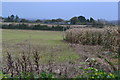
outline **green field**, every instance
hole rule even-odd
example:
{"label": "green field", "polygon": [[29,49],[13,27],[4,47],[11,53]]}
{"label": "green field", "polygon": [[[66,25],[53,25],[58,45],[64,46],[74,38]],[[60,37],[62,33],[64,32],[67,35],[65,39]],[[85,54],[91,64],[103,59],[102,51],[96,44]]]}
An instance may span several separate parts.
{"label": "green field", "polygon": [[25,52],[27,55],[32,56],[32,54],[36,49],[40,54],[40,62],[42,63],[46,63],[51,60],[54,60],[54,62],[59,62],[74,61],[80,58],[80,57],[77,53],[73,51],[73,49],[69,47],[67,43],[63,41],[63,36],[64,32],[49,31],[45,31],[29,30],[2,30],[2,38],[3,42],[2,40],[3,50],[3,55],[4,57],[7,52],[8,52],[13,55],[14,58],[19,57],[20,53],[21,53]]}

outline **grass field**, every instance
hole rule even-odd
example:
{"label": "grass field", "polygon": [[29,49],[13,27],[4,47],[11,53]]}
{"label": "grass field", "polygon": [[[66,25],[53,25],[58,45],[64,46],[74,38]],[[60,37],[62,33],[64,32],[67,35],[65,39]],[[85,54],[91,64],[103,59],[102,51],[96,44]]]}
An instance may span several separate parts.
{"label": "grass field", "polygon": [[[2,33],[2,38],[3,42],[2,40],[3,48],[3,55],[4,55],[8,52],[14,56],[12,57],[17,57],[21,54],[18,54],[24,52],[29,54],[30,56],[30,52],[31,53],[35,50],[36,50],[40,52],[40,56],[41,56],[40,62],[43,63],[43,62],[46,63],[50,60],[54,59],[55,62],[60,62],[71,61],[75,61],[75,60],[80,58],[80,56],[69,47],[63,40],[63,32],[47,31],[38,31],[34,30],[36,31],[30,30],[3,30]],[[52,54],[52,58],[51,56]]]}

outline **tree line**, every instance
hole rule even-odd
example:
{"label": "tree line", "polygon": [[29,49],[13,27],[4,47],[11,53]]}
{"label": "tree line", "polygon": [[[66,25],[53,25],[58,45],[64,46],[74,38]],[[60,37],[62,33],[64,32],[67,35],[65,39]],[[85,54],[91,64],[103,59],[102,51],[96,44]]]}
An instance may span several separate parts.
{"label": "tree line", "polygon": [[20,18],[19,17],[18,15],[14,16],[16,15],[13,15],[9,16],[7,18],[3,18],[3,22],[29,22],[29,20]]}
{"label": "tree line", "polygon": [[56,31],[64,31],[70,28],[69,26],[65,27],[59,25],[50,27],[46,25],[42,25],[38,24],[30,26],[27,24],[21,23],[23,24],[11,24],[5,25],[7,24],[2,25],[2,29],[16,29],[29,30],[43,30]]}
{"label": "tree line", "polygon": [[87,19],[83,16],[79,16],[77,17],[73,17],[70,19],[70,23],[73,25],[92,25],[94,27],[104,27],[102,26],[107,25],[107,22],[105,21],[99,20],[101,19],[95,20],[94,18],[90,17],[90,19]]}
{"label": "tree line", "polygon": [[5,18],[3,18],[3,22],[23,22],[36,23],[49,23],[47,24],[52,23],[54,23],[59,24],[60,22],[64,24],[68,22],[68,21],[65,20],[60,18],[56,19],[54,19],[48,20],[50,19],[44,20],[37,19],[35,20],[30,20],[23,18],[19,18],[19,16],[18,15],[14,16],[16,15],[13,15],[9,16]]}
{"label": "tree line", "polygon": [[38,19],[34,20],[30,20],[23,18],[19,18],[19,16],[18,15],[14,16],[16,15],[13,15],[9,16],[5,18],[3,18],[3,22],[24,22],[37,23],[53,24],[60,24],[58,25],[63,24],[77,25],[89,25],[98,26],[102,26],[108,23],[105,21],[101,21],[100,19],[96,20],[94,18],[90,17],[90,19],[86,19],[84,16],[72,17],[72,18],[68,20],[60,19],[62,18],[54,19],[50,19],[42,20]]}
{"label": "tree line", "polygon": [[84,16],[80,16],[78,17],[74,17],[70,19],[71,24],[75,24],[73,25],[78,24],[86,24],[91,23],[96,21],[91,17],[90,19],[86,19]]}

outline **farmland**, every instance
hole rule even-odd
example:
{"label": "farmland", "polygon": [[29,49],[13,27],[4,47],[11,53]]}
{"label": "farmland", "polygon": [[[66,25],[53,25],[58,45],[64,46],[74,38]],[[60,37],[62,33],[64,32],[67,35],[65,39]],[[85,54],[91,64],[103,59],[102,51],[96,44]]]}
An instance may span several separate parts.
{"label": "farmland", "polygon": [[[103,29],[105,28],[100,29],[92,28],[93,29],[85,28],[81,28],[77,29],[72,29],[65,31],[67,32],[59,31],[50,31],[30,30],[21,30],[3,29],[2,32],[2,47],[3,59],[4,63],[1,65],[3,66],[10,69],[8,71],[3,69],[3,71],[4,71],[8,73],[13,73],[14,76],[18,74],[20,74],[20,72],[34,72],[34,74],[37,74],[47,70],[47,73],[54,73],[56,77],[63,77],[61,76],[68,77],[75,77],[84,73],[84,71],[79,69],[81,66],[84,70],[86,68],[93,67],[98,69],[101,70],[101,69],[105,71],[106,72],[115,72],[113,71],[117,70],[117,65],[118,60],[117,58],[118,56],[116,52],[115,53],[116,48],[115,46],[115,50],[112,50],[112,51],[106,48],[104,48],[103,43],[98,44],[99,42],[97,41],[101,40],[101,34],[103,34],[105,30]],[[113,33],[116,35],[114,35],[109,34],[115,39],[117,33]],[[93,38],[96,39],[97,39],[95,43],[96,44],[91,44],[95,41],[92,42]],[[87,31],[89,30],[89,35],[86,35],[85,32]],[[117,45],[116,44],[116,43],[113,43],[112,47]],[[14,66],[15,70],[14,70],[10,67]],[[90,35],[90,33],[93,34],[95,33],[95,35]],[[94,37],[97,37],[100,36],[99,39]],[[81,44],[80,41],[83,43],[85,44],[82,44]],[[79,37],[75,37],[78,35],[79,35]],[[117,29],[116,27],[115,31]],[[90,38],[91,36],[92,38],[92,39]],[[98,35],[96,34],[99,33]],[[82,40],[83,39],[84,39],[86,40]],[[17,67],[17,71],[16,69]]]}

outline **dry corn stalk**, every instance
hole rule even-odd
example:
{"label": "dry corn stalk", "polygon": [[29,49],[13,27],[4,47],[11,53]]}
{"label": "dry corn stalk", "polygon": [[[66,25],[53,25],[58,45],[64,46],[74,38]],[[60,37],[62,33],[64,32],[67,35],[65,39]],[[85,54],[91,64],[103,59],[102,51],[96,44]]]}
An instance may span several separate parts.
{"label": "dry corn stalk", "polygon": [[100,28],[102,29],[98,28],[78,28],[80,29],[76,28],[72,29],[66,31],[65,40],[72,43],[77,43],[85,45],[101,45],[106,48],[108,48],[108,49],[113,51],[117,51],[118,45],[117,39],[118,31],[117,32],[118,28],[117,27],[113,28],[114,27],[110,28],[109,27],[105,28]]}

